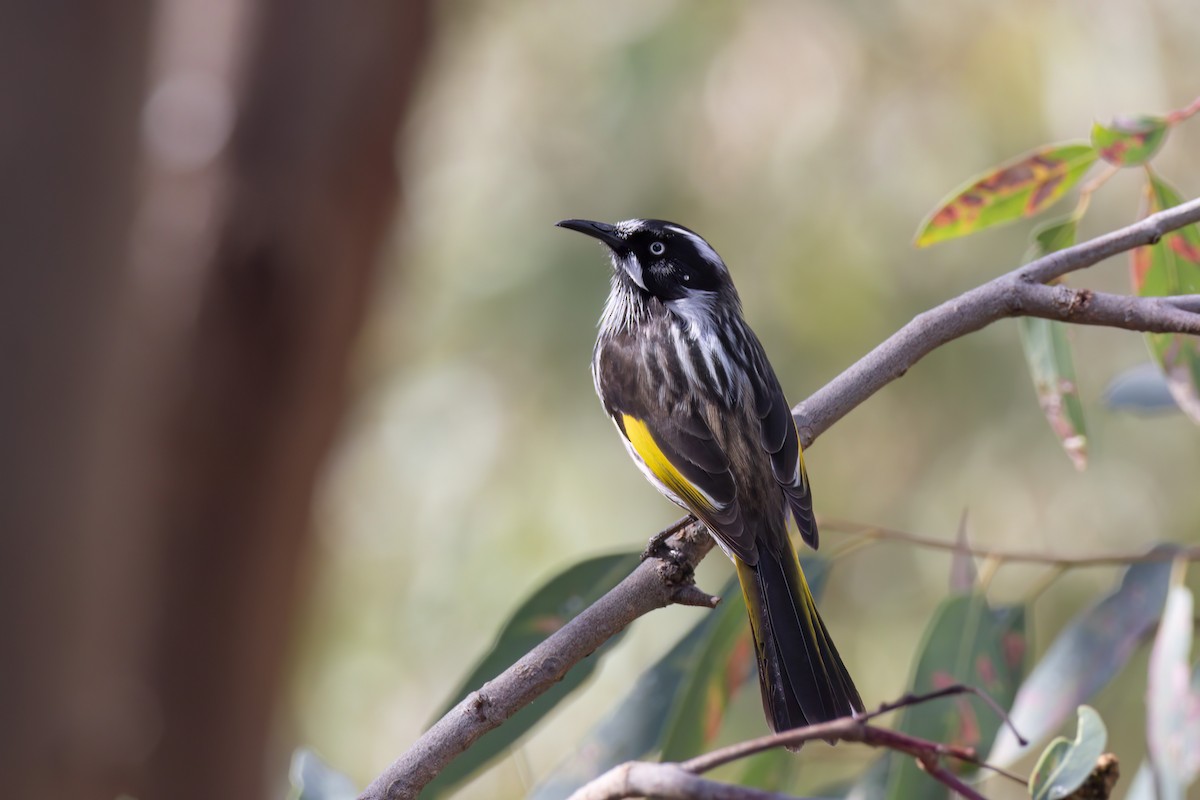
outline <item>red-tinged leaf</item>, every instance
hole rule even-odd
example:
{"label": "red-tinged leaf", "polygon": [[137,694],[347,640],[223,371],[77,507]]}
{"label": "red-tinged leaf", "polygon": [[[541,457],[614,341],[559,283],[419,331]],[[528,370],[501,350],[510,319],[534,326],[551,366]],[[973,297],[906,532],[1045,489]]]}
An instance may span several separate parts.
{"label": "red-tinged leaf", "polygon": [[[1021,342],[1040,406],[1052,429],[1077,470],[1084,470],[1087,462],[1087,435],[1082,403],[1079,395],[1068,327],[1065,323],[1033,317],[1022,317],[1017,320]],[[1035,230],[1027,262],[1075,244],[1077,222],[1073,217],[1045,225]]]}
{"label": "red-tinged leaf", "polygon": [[919,247],[962,236],[996,225],[1035,215],[1046,209],[1076,184],[1097,159],[1097,154],[1088,143],[1072,142],[1043,147],[983,174],[945,198],[920,226],[915,243]]}
{"label": "red-tinged leaf", "polygon": [[[1124,666],[1144,635],[1159,617],[1167,592],[1171,569],[1169,560],[1132,564],[1126,571],[1120,585],[1115,591],[1078,614],[1063,628],[1018,691],[1010,715],[1014,727],[1034,745],[1066,722],[1077,708],[1110,682]],[[1021,746],[1006,727],[1000,731],[987,762],[1002,765],[1010,763],[1029,749]]]}
{"label": "red-tinged leaf", "polygon": [[1147,696],[1147,744],[1160,796],[1164,800],[1183,799],[1188,786],[1200,771],[1200,695],[1191,684],[1189,667],[1193,635],[1193,596],[1187,587],[1180,585],[1170,589],[1150,657]]}
{"label": "red-tinged leaf", "polygon": [[1151,159],[1161,147],[1166,138],[1170,124],[1166,117],[1152,116],[1117,117],[1108,125],[1095,122],[1091,132],[1091,143],[1096,152],[1107,162],[1122,167],[1141,165]]}
{"label": "red-tinged leaf", "polygon": [[[1131,255],[1131,271],[1135,290],[1142,296],[1167,296],[1200,292],[1200,226],[1193,224],[1167,234],[1156,244],[1135,249]],[[1161,334],[1151,333],[1146,335],[1151,352],[1163,371],[1171,394],[1181,409],[1196,422],[1200,424],[1200,339],[1184,334]],[[1152,174],[1150,178],[1150,199],[1148,213],[1154,213],[1179,204],[1180,196],[1167,182]]]}
{"label": "red-tinged leaf", "polygon": [[[987,692],[1003,707],[1008,707],[1024,674],[1024,662],[1013,663],[1010,659],[1013,650],[1012,637],[1025,638],[1026,615],[1024,606],[992,607],[981,593],[946,598],[938,608],[926,632],[909,690],[918,694],[960,683],[973,685]],[[960,696],[907,707],[902,712],[896,729],[924,739],[971,747],[983,752],[990,747],[1002,720],[977,697]],[[904,798],[946,798],[946,789],[922,772],[910,758],[890,760],[887,797],[893,800]]]}
{"label": "red-tinged leaf", "polygon": [[1022,316],[1018,321],[1021,341],[1034,384],[1039,404],[1053,431],[1077,470],[1084,470],[1087,464],[1087,437],[1082,403],[1078,392],[1067,324],[1057,321]]}

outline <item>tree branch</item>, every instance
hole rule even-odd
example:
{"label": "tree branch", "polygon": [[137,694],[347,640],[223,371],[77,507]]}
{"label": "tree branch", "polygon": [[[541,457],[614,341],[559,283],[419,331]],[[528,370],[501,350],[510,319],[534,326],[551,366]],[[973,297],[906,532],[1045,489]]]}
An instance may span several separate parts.
{"label": "tree branch", "polygon": [[1192,561],[1200,560],[1200,544],[1174,549],[1154,549],[1136,552],[1114,553],[1090,556],[1057,555],[1025,550],[985,547],[873,525],[834,518],[820,515],[818,519],[822,530],[830,529],[862,537],[859,541],[896,541],[920,547],[965,553],[975,557],[993,560],[1000,563],[1011,562],[1041,564],[1064,568],[1110,566],[1126,566],[1130,564],[1179,560]]}
{"label": "tree branch", "polygon": [[1136,297],[1103,293],[1061,285],[1030,284],[1018,283],[1010,296],[1010,307],[1017,309],[1011,316],[1030,316],[1077,324],[1113,327],[1142,332],[1200,334],[1200,295],[1187,295],[1168,297]]}
{"label": "tree branch", "polygon": [[650,797],[674,800],[797,800],[794,796],[707,780],[674,763],[627,762],[614,768],[582,787],[571,795],[569,800],[620,800],[624,798]]}
{"label": "tree branch", "polygon": [[[1132,298],[1042,284],[1136,247],[1157,242],[1164,234],[1200,220],[1199,198],[1155,214],[1132,225],[1036,260],[922,313],[793,410],[803,445],[808,446],[825,430],[936,348],[1002,318],[1027,315],[1136,330],[1200,333],[1200,297],[1168,298]],[[691,588],[693,569],[712,547],[712,541],[701,524],[686,518],[671,526],[680,530],[666,539],[668,557],[649,557],[622,582],[494,680],[472,694],[437,722],[367,788],[359,800],[390,800],[413,797],[452,760],[483,735],[544,692],[573,666],[640,615],[676,602],[700,599]],[[814,738],[837,738],[839,730],[851,737],[853,730],[882,731],[851,719],[838,721],[850,727],[820,734]],[[770,795],[697,794],[697,797],[774,797]],[[623,785],[642,774],[639,770],[620,777]],[[649,793],[676,797],[660,787]],[[889,732],[860,734],[864,737],[893,734]]]}
{"label": "tree branch", "polygon": [[641,615],[677,602],[677,595],[692,585],[693,569],[714,545],[702,523],[692,521],[670,526],[679,529],[664,541],[670,551],[669,557],[644,559],[624,580],[482,688],[468,696],[427,731],[365,790],[361,800],[412,798],[450,762],[488,731],[497,727],[563,677],[568,670]]}
{"label": "tree branch", "polygon": [[769,735],[727,746],[681,763],[628,762],[612,769],[586,784],[570,796],[569,800],[619,800],[623,798],[649,796],[696,798],[703,800],[754,800],[782,796],[754,789],[698,780],[698,775],[724,765],[770,749],[797,745],[816,740],[854,742],[885,748],[912,756],[927,773],[962,796],[974,800],[984,800],[981,795],[944,767],[940,760],[946,756],[984,767],[972,749],[923,739],[869,724],[870,720],[894,710],[953,695],[973,694],[987,702],[1007,721],[1007,715],[984,693],[967,685],[955,685],[923,695],[907,695],[895,702],[883,704],[875,711]]}
{"label": "tree branch", "polygon": [[[1040,292],[1032,288],[1140,246],[1156,243],[1164,234],[1200,220],[1200,199],[1195,199],[1150,216],[1134,224],[1067,249],[1053,252],[950,300],[918,316],[806,400],[792,408],[803,446],[807,446],[829,427],[889,383],[905,374],[909,368],[934,349],[1003,318],[1030,314],[1022,308],[1022,299],[1036,297]],[[1058,308],[1051,318],[1094,324],[1114,324],[1100,319],[1105,312],[1090,313],[1078,308],[1075,313],[1085,317],[1077,320],[1060,315],[1072,307],[1068,302],[1066,309]],[[1154,303],[1136,303],[1144,314],[1151,314]],[[1108,320],[1118,320],[1115,304],[1108,304]],[[1032,301],[1048,311],[1054,304],[1043,299]],[[1118,327],[1139,330],[1132,322],[1124,321]]]}

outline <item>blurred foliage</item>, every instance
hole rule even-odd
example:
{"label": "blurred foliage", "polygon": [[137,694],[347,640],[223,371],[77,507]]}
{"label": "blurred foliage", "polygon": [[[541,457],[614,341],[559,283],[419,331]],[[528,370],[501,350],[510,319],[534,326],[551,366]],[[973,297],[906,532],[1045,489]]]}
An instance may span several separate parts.
{"label": "blurred foliage", "polygon": [[[1165,235],[1156,245],[1136,249],[1131,255],[1131,269],[1135,291],[1145,297],[1200,293],[1200,229],[1193,225]],[[1170,334],[1146,334],[1152,354],[1160,366],[1176,404],[1200,424],[1200,349],[1196,337]],[[1176,190],[1153,172],[1147,172],[1148,212],[1153,213],[1179,204],[1181,200]]]}
{"label": "blurred foliage", "polygon": [[[492,648],[475,667],[468,672],[446,703],[431,716],[430,725],[449,712],[471,693],[496,677],[599,598],[626,576],[641,562],[640,554],[635,552],[590,558],[573,565],[536,590],[528,600],[519,606],[501,629]],[[560,702],[589,678],[603,656],[623,638],[624,632],[619,632],[530,704],[519,710],[500,727],[485,734],[463,754],[451,762],[423,791],[429,796],[445,794],[504,752]]]}
{"label": "blurred foliage", "polygon": [[[1027,644],[1026,609],[1023,605],[994,607],[980,591],[946,597],[931,620],[908,688],[915,694],[925,694],[962,683],[983,690],[1003,708],[1009,707],[1025,673]],[[987,752],[1002,721],[980,698],[961,696],[904,708],[895,729],[919,738]],[[904,800],[911,797],[948,798],[950,793],[934,784],[911,758],[891,755],[886,797],[890,800]],[[975,771],[973,766],[950,762],[949,767],[963,773]]]}
{"label": "blurred foliage", "polygon": [[[1087,461],[1087,435],[1082,401],[1079,394],[1073,351],[1070,345],[1070,326],[1059,321],[1032,317],[1019,317],[1017,323],[1025,355],[1041,407],[1053,430],[1077,469],[1085,469]],[[1075,244],[1078,220],[1073,216],[1046,224],[1033,232],[1031,246],[1025,260],[1031,261]]]}
{"label": "blurred foliage", "polygon": [[1030,775],[1029,788],[1033,800],[1056,800],[1066,797],[1084,783],[1095,767],[1104,750],[1107,740],[1107,729],[1098,713],[1089,706],[1079,706],[1078,711],[1078,730],[1073,742],[1061,736],[1052,741],[1042,754]]}
{"label": "blurred foliage", "polygon": [[[1125,667],[1141,640],[1157,621],[1166,598],[1171,568],[1171,561],[1159,560],[1130,565],[1117,588],[1082,611],[1058,631],[1037,664],[1022,685],[1011,707],[1010,717],[1014,728],[1029,740],[1029,746],[1021,747],[1009,728],[1001,731],[988,757],[990,763],[1005,765],[1061,727],[1078,705],[1091,699]],[[1160,548],[1156,553],[1171,552]]]}
{"label": "blurred foliage", "polygon": [[[701,232],[729,262],[747,311],[793,403],[802,399],[917,313],[1019,263],[1030,223],[1018,223],[918,252],[908,246],[920,217],[950,185],[1042,142],[1068,140],[1129,112],[1176,108],[1198,91],[1200,19],[1191,0],[962,2],[774,0],[752,4],[691,4],[677,0],[457,1],[439,5],[439,35],[420,103],[398,152],[406,178],[393,275],[379,287],[354,376],[358,400],[322,486],[312,608],[298,648],[291,710],[295,733],[363,786],[420,732],[531,589],[586,556],[636,547],[678,513],[633,470],[594,396],[586,367],[608,280],[602,260],[551,226],[562,217],[674,219]],[[1097,401],[1110,379],[1147,358],[1143,338],[1120,331],[1079,330],[1072,340],[1078,390],[1088,416],[1089,468],[1077,474],[1062,456],[1030,394],[1015,324],[1001,323],[938,351],[826,433],[808,457],[818,512],[950,537],[966,505],[977,544],[1069,553],[1128,551],[1162,540],[1195,541],[1200,515],[1198,431],[1182,413],[1146,419],[1106,412]],[[821,610],[869,705],[902,694],[924,630],[945,594],[946,554],[883,543],[837,560]],[[585,685],[460,795],[469,798],[524,797],[707,611],[673,607],[640,620]],[[1032,604],[1032,664],[1056,632],[1114,578],[1116,568],[1070,572]],[[1094,198],[1078,232],[1081,241],[1132,220],[1143,175],[1124,169]],[[847,781],[875,758],[867,749],[813,744],[799,755],[802,789]],[[1182,197],[1200,195],[1200,131],[1179,124],[1154,156],[1155,168],[1177,180]],[[1104,718],[1142,720],[1147,661],[1143,653],[1091,701]],[[993,605],[1022,604],[1047,568],[1008,564],[987,587]],[[717,744],[765,732],[756,690],[732,698]],[[1141,724],[1113,726],[1109,746],[1134,765],[1145,750]],[[1081,278],[1093,289],[1129,291],[1125,271],[1101,264]],[[720,587],[731,571],[716,554],[701,567],[701,586]],[[1020,796],[993,778],[988,796]],[[822,553],[836,553],[844,541],[827,535]],[[1014,767],[1028,774],[1033,754]]]}

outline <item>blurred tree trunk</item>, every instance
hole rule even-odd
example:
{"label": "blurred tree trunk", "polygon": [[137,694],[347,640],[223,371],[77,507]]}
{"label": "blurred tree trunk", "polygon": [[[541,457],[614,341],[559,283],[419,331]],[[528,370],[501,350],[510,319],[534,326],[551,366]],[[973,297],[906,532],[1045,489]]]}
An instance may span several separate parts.
{"label": "blurred tree trunk", "polygon": [[111,798],[120,790],[148,798],[263,797],[271,768],[270,736],[303,562],[314,480],[342,410],[345,368],[394,203],[396,134],[413,89],[428,28],[427,3],[197,0],[120,5],[27,0],[0,10],[0,82],[6,121],[0,128],[0,258],[0,340],[6,379],[0,397],[0,717],[0,782],[7,797]]}

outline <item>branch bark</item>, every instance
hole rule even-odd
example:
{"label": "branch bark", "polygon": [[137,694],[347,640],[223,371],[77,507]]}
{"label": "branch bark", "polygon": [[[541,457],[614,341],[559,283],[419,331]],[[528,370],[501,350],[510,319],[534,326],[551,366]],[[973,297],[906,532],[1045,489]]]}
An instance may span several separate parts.
{"label": "branch bark", "polygon": [[714,544],[703,524],[685,519],[670,527],[678,529],[664,541],[671,555],[644,559],[629,576],[497,677],[466,698],[437,722],[367,788],[361,797],[375,800],[413,797],[455,757],[470,747],[481,735],[497,727],[563,677],[568,670],[641,615],[689,597],[694,568]]}
{"label": "branch bark", "polygon": [[721,783],[702,778],[674,763],[627,762],[611,770],[572,794],[569,800],[617,800],[640,797],[667,798],[671,800],[797,800],[794,796],[752,788]]}
{"label": "branch bark", "polygon": [[958,684],[923,695],[906,695],[897,701],[881,705],[877,710],[743,741],[679,763],[626,762],[597,777],[572,794],[568,800],[615,800],[643,796],[691,798],[702,800],[756,800],[781,796],[770,792],[701,780],[698,776],[726,764],[769,750],[785,746],[792,747],[815,740],[853,742],[910,755],[933,777],[965,798],[984,800],[981,795],[944,767],[941,759],[948,757],[985,767],[971,748],[922,739],[897,731],[870,725],[870,721],[894,710],[954,695],[973,694],[984,700],[1003,717],[1003,712],[988,695],[972,687]]}
{"label": "branch bark", "polygon": [[[1152,215],[1131,225],[1080,244],[1047,255],[981,285],[918,316],[807,399],[792,408],[803,446],[808,446],[829,427],[889,383],[897,379],[932,350],[1003,318],[1024,315],[1022,300],[1034,301],[1035,287],[1140,246],[1156,243],[1165,234],[1200,220],[1200,199],[1195,199]],[[1114,324],[1119,317],[1114,308],[1105,321],[1078,308],[1075,313],[1087,318],[1076,320],[1088,324]],[[1145,315],[1153,315],[1158,299],[1123,298]],[[1056,304],[1035,300],[1036,316],[1047,316]],[[1051,318],[1060,319],[1073,307],[1069,302],[1065,308],[1058,306]],[[1130,322],[1115,326],[1139,330]]]}
{"label": "branch bark", "polygon": [[[1117,296],[1044,283],[1139,246],[1155,243],[1166,233],[1200,220],[1199,198],[1158,213],[1125,228],[1036,260],[922,313],[793,410],[804,446],[810,445],[821,433],[937,347],[1004,318],[1024,315],[1143,331],[1200,333],[1200,295],[1177,298],[1141,298]],[[413,797],[453,759],[475,741],[545,691],[572,666],[637,617],[687,596],[692,570],[713,545],[700,523],[684,519],[675,524],[683,528],[667,540],[671,559],[648,558],[620,584],[494,680],[450,711],[394,762],[362,794],[359,800],[393,800]]]}

